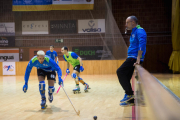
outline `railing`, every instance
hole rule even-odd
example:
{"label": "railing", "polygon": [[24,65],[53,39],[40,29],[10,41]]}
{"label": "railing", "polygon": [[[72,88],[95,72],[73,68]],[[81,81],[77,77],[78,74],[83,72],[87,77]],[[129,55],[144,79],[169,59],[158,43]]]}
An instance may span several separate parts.
{"label": "railing", "polygon": [[[136,81],[136,88],[135,92],[136,98],[136,120],[145,120],[145,118],[149,120],[180,120],[180,102],[178,98],[177,100],[177,97],[165,87],[152,75],[149,72],[139,65],[136,65],[136,77],[135,75]],[[145,114],[147,115],[142,115]],[[145,112],[146,110],[146,114]]]}

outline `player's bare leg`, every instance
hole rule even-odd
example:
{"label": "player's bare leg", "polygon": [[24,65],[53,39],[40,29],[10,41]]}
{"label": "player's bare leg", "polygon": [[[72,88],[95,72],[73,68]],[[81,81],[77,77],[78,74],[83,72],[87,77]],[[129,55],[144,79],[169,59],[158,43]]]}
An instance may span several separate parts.
{"label": "player's bare leg", "polygon": [[[75,83],[76,81],[76,86],[78,86],[77,89],[79,86],[79,82],[83,84],[85,86],[84,91],[87,92],[88,92],[89,86],[88,84],[84,82],[82,78],[80,78],[80,73],[77,71],[75,70],[72,72],[76,74]],[[80,88],[79,87],[79,89],[80,89]]]}
{"label": "player's bare leg", "polygon": [[85,86],[84,89],[85,92],[88,92],[88,89],[90,89],[88,84],[84,82],[85,81],[81,78],[80,77],[79,73],[80,74],[79,72],[78,75],[78,81],[84,85]]}
{"label": "player's bare leg", "polygon": [[78,76],[78,71],[74,70],[73,69],[72,77],[74,78],[76,85],[74,89],[73,90],[74,94],[79,93],[80,93],[80,90]]}

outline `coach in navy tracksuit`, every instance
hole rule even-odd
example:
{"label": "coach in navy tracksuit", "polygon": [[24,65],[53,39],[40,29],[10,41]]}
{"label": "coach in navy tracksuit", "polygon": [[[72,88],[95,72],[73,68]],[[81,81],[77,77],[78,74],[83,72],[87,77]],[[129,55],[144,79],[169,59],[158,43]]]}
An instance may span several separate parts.
{"label": "coach in navy tracksuit", "polygon": [[145,30],[138,25],[138,19],[134,16],[129,16],[126,20],[126,30],[132,30],[130,38],[130,45],[128,49],[128,56],[126,60],[117,70],[117,74],[119,81],[121,85],[125,91],[125,95],[123,99],[119,102],[121,102],[120,105],[123,106],[130,106],[134,105],[134,97],[133,92],[130,81],[135,67],[134,65],[142,63],[144,60],[145,55],[146,51],[146,42],[147,36]]}

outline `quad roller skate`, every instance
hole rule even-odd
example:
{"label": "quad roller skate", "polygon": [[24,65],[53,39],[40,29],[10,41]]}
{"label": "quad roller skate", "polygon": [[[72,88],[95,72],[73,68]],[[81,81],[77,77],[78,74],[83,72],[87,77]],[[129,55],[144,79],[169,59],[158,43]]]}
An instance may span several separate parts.
{"label": "quad roller skate", "polygon": [[73,93],[75,94],[82,93],[80,91],[80,87],[78,86],[76,86],[74,90],[73,88]]}
{"label": "quad roller skate", "polygon": [[53,94],[52,93],[48,93],[49,95],[49,97],[48,98],[50,103],[52,103],[53,99]]}
{"label": "quad roller skate", "polygon": [[88,84],[86,82],[85,85],[84,91],[87,92],[88,92],[88,89],[90,89]]}
{"label": "quad roller skate", "polygon": [[46,109],[47,107],[46,102],[46,98],[42,98],[41,103],[41,109]]}

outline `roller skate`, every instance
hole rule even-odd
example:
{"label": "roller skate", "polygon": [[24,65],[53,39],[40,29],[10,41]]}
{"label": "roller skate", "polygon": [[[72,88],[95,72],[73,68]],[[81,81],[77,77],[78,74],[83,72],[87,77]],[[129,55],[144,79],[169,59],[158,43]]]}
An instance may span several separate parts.
{"label": "roller skate", "polygon": [[73,88],[73,93],[75,94],[80,93],[80,87],[78,86],[76,86],[74,90]]}
{"label": "roller skate", "polygon": [[49,97],[48,98],[50,103],[52,103],[53,99],[53,94],[52,93],[48,93],[49,95]]}
{"label": "roller skate", "polygon": [[41,109],[46,109],[47,105],[46,104],[46,98],[42,98],[41,103]]}
{"label": "roller skate", "polygon": [[88,92],[88,89],[90,89],[88,84],[86,82],[85,85],[84,91],[87,92]]}

